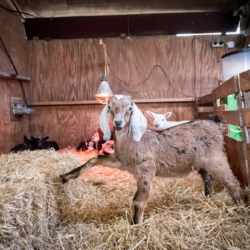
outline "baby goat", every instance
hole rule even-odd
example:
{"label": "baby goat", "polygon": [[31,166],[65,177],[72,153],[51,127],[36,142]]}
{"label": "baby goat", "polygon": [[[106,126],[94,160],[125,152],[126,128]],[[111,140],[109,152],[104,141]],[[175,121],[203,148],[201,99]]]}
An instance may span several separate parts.
{"label": "baby goat", "polygon": [[19,151],[23,151],[28,150],[32,151],[36,149],[36,146],[34,141],[29,139],[25,136],[24,137],[24,143],[22,144],[17,145],[11,149],[11,152],[16,153]]}
{"label": "baby goat", "polygon": [[38,138],[31,137],[31,138],[34,142],[36,146],[36,149],[40,150],[45,149],[54,148],[56,152],[59,148],[58,144],[54,141],[45,141],[49,138],[48,136],[43,138],[41,137],[36,137]]}
{"label": "baby goat", "polygon": [[168,128],[181,124],[189,122],[190,121],[181,121],[177,122],[173,121],[169,121],[167,120],[172,114],[172,112],[168,112],[164,114],[156,114],[150,111],[146,111],[147,113],[153,120],[154,125],[157,130],[160,130]]}
{"label": "baby goat", "polygon": [[100,118],[100,124],[101,128],[104,133],[104,139],[109,140],[111,136],[108,114],[109,114],[115,128],[114,143],[114,153],[108,156],[98,155],[91,159],[86,163],[61,176],[63,184],[71,179],[75,179],[96,165],[101,165],[122,170],[126,170],[133,174],[137,182],[137,190],[133,200],[134,204],[134,224],[141,223],[143,220],[144,209],[149,196],[153,180],[155,176],[166,177],[183,177],[194,171],[204,170],[205,176],[208,173],[223,183],[227,188],[232,198],[236,204],[244,204],[239,183],[233,174],[229,166],[226,155],[223,150],[223,135],[220,124],[210,120],[197,120],[161,131],[147,130],[147,120],[129,96],[114,95],[102,111]]}

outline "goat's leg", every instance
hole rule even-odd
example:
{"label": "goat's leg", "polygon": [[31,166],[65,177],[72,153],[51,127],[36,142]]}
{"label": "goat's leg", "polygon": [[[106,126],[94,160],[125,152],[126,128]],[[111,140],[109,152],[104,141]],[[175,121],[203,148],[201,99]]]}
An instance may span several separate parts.
{"label": "goat's leg", "polygon": [[144,210],[150,193],[152,181],[152,178],[148,178],[148,176],[144,176],[146,177],[141,178],[138,180],[137,181],[137,190],[133,200],[134,206],[134,213],[133,222],[134,224],[138,224],[143,222],[144,214]]}
{"label": "goat's leg", "polygon": [[212,174],[215,178],[223,183],[227,188],[231,197],[237,205],[244,205],[243,197],[243,193],[238,180],[237,179],[234,175],[229,165],[226,156],[223,154],[221,154],[216,157],[212,158],[209,159],[208,162],[205,167],[209,174]]}
{"label": "goat's leg", "polygon": [[207,196],[211,197],[212,195],[212,190],[214,181],[214,177],[208,173],[205,169],[201,168],[198,173],[200,174],[204,182],[205,194],[205,196]]}
{"label": "goat's leg", "polygon": [[106,167],[117,168],[123,170],[121,162],[118,161],[113,155],[109,156],[97,155],[84,164],[78,167],[63,175],[60,175],[61,178],[63,183],[65,183],[71,179],[75,179],[81,175],[86,172],[94,166],[97,165],[108,166]]}

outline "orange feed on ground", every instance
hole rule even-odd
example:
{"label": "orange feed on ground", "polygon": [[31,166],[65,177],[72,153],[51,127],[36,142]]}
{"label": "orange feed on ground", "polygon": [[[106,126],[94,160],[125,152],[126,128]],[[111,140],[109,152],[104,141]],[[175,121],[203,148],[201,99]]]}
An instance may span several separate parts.
{"label": "orange feed on ground", "polygon": [[[130,174],[126,171],[122,171],[118,169],[113,169],[108,167],[104,167],[100,165],[99,165],[92,168],[81,176],[80,178],[87,179],[96,176],[100,177],[104,177],[106,176],[110,178],[108,179],[112,179],[123,178],[123,177],[128,178],[128,177],[133,178],[131,174]],[[63,149],[56,152],[59,153],[70,153],[75,155],[79,158],[81,163],[83,164],[87,162],[88,160],[92,158],[98,154],[97,150],[91,151],[77,151],[74,149],[69,149]]]}

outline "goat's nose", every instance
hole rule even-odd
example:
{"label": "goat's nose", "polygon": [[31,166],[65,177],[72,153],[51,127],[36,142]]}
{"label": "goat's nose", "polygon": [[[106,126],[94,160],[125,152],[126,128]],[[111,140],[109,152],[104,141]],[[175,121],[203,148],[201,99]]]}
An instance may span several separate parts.
{"label": "goat's nose", "polygon": [[123,121],[115,121],[115,125],[117,126],[121,126],[122,122]]}
{"label": "goat's nose", "polygon": [[157,124],[154,125],[156,126],[154,127],[159,128],[159,125]]}

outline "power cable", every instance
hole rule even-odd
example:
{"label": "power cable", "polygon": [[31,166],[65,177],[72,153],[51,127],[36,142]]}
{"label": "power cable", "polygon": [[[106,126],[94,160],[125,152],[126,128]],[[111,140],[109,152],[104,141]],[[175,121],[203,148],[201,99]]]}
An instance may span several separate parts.
{"label": "power cable", "polygon": [[18,10],[14,10],[7,8],[0,4],[0,8],[1,8],[9,12],[22,14],[30,16],[37,18],[38,18],[38,17],[28,13],[19,11]]}
{"label": "power cable", "polygon": [[[171,86],[173,87],[175,91],[182,95],[186,97],[196,97],[194,96],[190,96],[183,93],[176,89],[171,82],[167,74],[164,69],[163,69],[161,65],[154,65],[149,74],[142,82],[136,83],[138,84],[142,84],[146,82],[148,80],[152,73],[155,68],[158,67],[161,69],[164,74],[170,85]],[[128,83],[118,78],[109,66],[109,69],[113,76],[118,80],[123,83],[127,85],[132,85]],[[135,84],[131,84],[133,85]]]}

